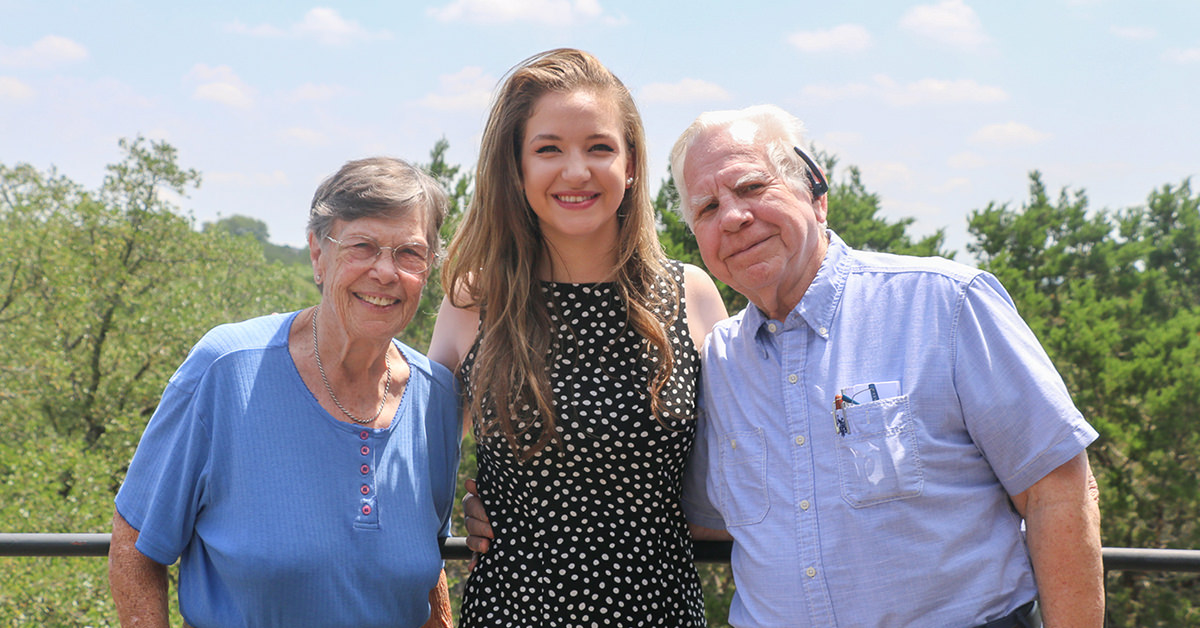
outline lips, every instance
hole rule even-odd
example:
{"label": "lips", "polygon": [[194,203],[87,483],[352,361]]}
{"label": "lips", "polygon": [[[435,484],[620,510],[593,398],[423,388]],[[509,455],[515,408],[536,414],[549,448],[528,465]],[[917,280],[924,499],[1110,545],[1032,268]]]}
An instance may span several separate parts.
{"label": "lips", "polygon": [[760,239],[745,240],[732,247],[732,252],[724,255],[724,259],[727,261],[751,252],[765,242],[770,239],[771,235]]}

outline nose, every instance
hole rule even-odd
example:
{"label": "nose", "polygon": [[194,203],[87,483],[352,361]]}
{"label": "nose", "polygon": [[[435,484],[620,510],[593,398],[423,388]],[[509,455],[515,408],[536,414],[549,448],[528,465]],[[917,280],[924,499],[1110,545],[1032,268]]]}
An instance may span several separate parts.
{"label": "nose", "polygon": [[589,180],[591,174],[589,165],[584,157],[576,153],[572,153],[567,156],[563,165],[562,177],[566,182],[574,184],[580,184]]}
{"label": "nose", "polygon": [[381,247],[380,252],[375,258],[371,266],[371,271],[375,275],[376,279],[382,283],[388,283],[398,280],[400,271],[395,261],[393,248],[385,247]]}
{"label": "nose", "polygon": [[729,232],[737,232],[752,223],[754,219],[749,203],[733,194],[729,194],[720,201],[720,207],[719,224],[722,230]]}

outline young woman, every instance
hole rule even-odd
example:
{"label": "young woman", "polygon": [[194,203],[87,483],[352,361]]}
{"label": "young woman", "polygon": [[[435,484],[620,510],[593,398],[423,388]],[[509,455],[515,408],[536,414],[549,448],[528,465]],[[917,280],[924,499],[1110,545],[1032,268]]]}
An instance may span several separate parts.
{"label": "young woman", "polygon": [[694,439],[700,346],[710,327],[726,313],[713,282],[702,270],[666,259],[657,239],[649,190],[644,132],[639,114],[626,87],[589,53],[561,48],[533,56],[515,67],[500,86],[485,129],[472,204],[454,239],[442,274],[446,290],[429,355],[452,368],[461,378],[467,398],[464,411],[477,439],[478,491],[489,513],[495,539],[467,581],[461,626],[705,625],[703,603],[680,499],[681,476]]}

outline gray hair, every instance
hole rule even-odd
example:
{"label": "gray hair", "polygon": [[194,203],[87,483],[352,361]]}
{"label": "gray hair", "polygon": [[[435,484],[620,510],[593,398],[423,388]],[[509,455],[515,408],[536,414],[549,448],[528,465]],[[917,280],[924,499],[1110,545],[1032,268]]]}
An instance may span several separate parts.
{"label": "gray hair", "polygon": [[419,207],[424,208],[426,217],[426,240],[432,260],[437,260],[441,253],[440,230],[448,209],[447,196],[441,185],[432,177],[420,169],[402,160],[389,157],[373,157],[348,162],[320,184],[315,193],[311,205],[307,230],[322,240],[329,235],[336,220],[351,221],[361,218],[408,212]]}
{"label": "gray hair", "polygon": [[764,148],[768,163],[796,194],[811,199],[808,167],[796,154],[792,148],[804,146],[804,125],[799,119],[775,105],[757,105],[742,109],[705,112],[696,118],[675,143],[670,154],[670,170],[679,195],[679,205],[677,209],[688,225],[692,226],[692,218],[688,206],[689,192],[683,176],[684,165],[689,151],[698,137],[707,132],[732,129],[744,125],[753,130],[754,142]]}

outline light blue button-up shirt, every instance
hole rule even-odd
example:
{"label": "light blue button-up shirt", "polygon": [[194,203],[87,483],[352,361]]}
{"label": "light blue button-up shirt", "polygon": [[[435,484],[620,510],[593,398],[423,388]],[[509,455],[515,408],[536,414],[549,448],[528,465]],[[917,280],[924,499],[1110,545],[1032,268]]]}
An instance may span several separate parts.
{"label": "light blue button-up shirt", "polygon": [[[818,275],[799,303],[783,321],[768,320],[754,305],[714,328],[704,351],[703,390],[705,407],[698,464],[707,464],[708,495],[735,540],[732,562],[737,588],[729,618],[734,626],[971,626],[1004,616],[1037,595],[1020,519],[1007,497],[1021,492],[1084,450],[1098,436],[1074,406],[1060,376],[994,276],[950,261],[855,251],[830,232],[831,243]],[[864,388],[842,414],[834,414],[835,395]],[[692,522],[723,527],[691,509]],[[881,398],[872,400],[867,384],[875,384]]]}

